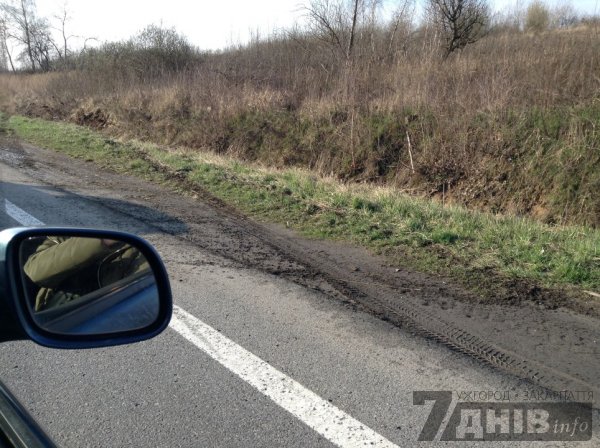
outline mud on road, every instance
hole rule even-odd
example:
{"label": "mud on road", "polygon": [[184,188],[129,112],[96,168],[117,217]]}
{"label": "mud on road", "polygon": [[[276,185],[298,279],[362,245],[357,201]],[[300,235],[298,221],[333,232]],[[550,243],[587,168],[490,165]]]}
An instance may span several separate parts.
{"label": "mud on road", "polygon": [[538,386],[555,390],[594,391],[595,407],[600,405],[600,325],[596,318],[561,308],[548,309],[531,301],[512,302],[507,304],[479,303],[466,291],[446,280],[411,271],[358,248],[331,242],[307,239],[279,226],[254,222],[197,187],[189,197],[177,191],[177,179],[172,179],[169,187],[153,184],[137,178],[115,174],[53,152],[13,142],[0,143],[0,162],[15,167],[35,179],[59,190],[66,195],[79,195],[110,209],[138,219],[160,230],[188,241],[191,249],[197,247],[230,260],[232,264],[264,271],[319,291],[359,312],[368,312],[390,321],[409,332],[423,335],[496,368],[530,381]]}

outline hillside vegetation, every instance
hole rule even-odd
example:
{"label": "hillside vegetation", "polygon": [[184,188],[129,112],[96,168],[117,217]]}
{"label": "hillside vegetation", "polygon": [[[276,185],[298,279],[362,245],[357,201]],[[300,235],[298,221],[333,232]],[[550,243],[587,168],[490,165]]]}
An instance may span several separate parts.
{"label": "hillside vegetation", "polygon": [[309,171],[296,168],[276,169],[261,167],[205,152],[166,148],[152,143],[108,138],[101,132],[73,124],[18,116],[6,117],[0,113],[0,146],[3,133],[9,141],[13,137],[75,157],[115,171],[162,183],[182,194],[207,197],[215,204],[215,197],[255,218],[285,225],[311,237],[333,239],[361,245],[385,256],[391,265],[440,275],[466,286],[475,302],[513,304],[529,300],[547,308],[568,307],[587,314],[600,316],[600,303],[597,299],[600,288],[600,230],[571,226],[550,226],[531,219],[491,215],[401,194],[394,188],[342,182],[329,178],[317,178]]}
{"label": "hillside vegetation", "polygon": [[135,138],[164,145],[200,149],[276,167],[302,167],[349,182],[384,184],[415,194],[491,212],[531,216],[546,223],[600,226],[600,30],[595,22],[545,31],[523,31],[511,26],[495,27],[479,40],[445,57],[433,30],[399,21],[382,26],[362,29],[351,55],[345,54],[314,30],[294,30],[217,53],[199,52],[174,31],[153,27],[127,42],[107,44],[80,54],[47,73],[0,75],[0,106],[10,113],[83,124],[115,136]]}

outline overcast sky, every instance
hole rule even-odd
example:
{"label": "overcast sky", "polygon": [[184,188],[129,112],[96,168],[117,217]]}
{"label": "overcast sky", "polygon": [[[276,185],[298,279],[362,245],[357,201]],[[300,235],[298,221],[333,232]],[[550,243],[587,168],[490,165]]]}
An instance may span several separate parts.
{"label": "overcast sky", "polygon": [[[230,45],[247,41],[250,32],[258,30],[264,35],[276,29],[289,27],[302,19],[301,7],[303,0],[67,0],[67,8],[73,18],[67,28],[71,34],[89,37],[95,37],[102,41],[127,39],[149,24],[162,24],[167,27],[174,27],[189,38],[190,42],[202,49],[219,49]],[[548,0],[548,5],[558,1],[563,3],[568,2],[578,10],[587,14],[600,13],[600,0]],[[50,17],[62,9],[64,0],[37,0],[38,11],[40,15]],[[526,4],[528,0],[490,0],[495,10],[500,10],[517,3]]]}

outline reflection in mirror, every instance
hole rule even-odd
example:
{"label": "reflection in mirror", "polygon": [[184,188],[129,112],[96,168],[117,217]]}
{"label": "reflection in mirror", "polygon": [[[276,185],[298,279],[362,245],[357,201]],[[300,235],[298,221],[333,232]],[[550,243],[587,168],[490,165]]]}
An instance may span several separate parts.
{"label": "reflection in mirror", "polygon": [[28,237],[20,245],[20,257],[26,298],[35,323],[45,330],[56,334],[79,335],[89,335],[108,334],[145,328],[154,323],[159,317],[159,298],[154,275],[144,255],[136,248],[124,242],[110,239],[61,236]]}

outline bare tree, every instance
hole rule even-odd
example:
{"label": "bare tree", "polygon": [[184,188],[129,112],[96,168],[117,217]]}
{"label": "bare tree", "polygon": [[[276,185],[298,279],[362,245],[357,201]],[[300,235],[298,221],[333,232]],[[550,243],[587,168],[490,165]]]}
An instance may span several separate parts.
{"label": "bare tree", "polygon": [[391,20],[388,45],[388,54],[394,59],[396,52],[395,47],[400,35],[404,32],[405,41],[412,28],[412,21],[411,17],[414,13],[415,5],[415,0],[400,0],[392,15],[392,20]]}
{"label": "bare tree", "polygon": [[55,53],[60,54],[60,50],[54,41],[51,35],[49,26],[46,20],[34,20],[30,26],[32,53],[33,58],[38,68],[43,71],[49,71],[51,68],[51,63]]}
{"label": "bare tree", "polygon": [[577,11],[569,1],[565,0],[555,6],[551,13],[551,21],[552,27],[557,28],[566,28],[571,27],[575,25],[579,22],[580,18]]}
{"label": "bare tree", "polygon": [[67,30],[67,24],[71,18],[68,11],[68,6],[66,0],[62,6],[61,11],[57,14],[52,17],[58,22],[58,26],[54,26],[53,28],[60,33],[62,49],[57,48],[59,58],[66,60],[69,54],[68,41],[72,38],[77,36],[68,34]]}
{"label": "bare tree", "polygon": [[32,70],[36,70],[36,65],[33,52],[32,31],[31,23],[33,20],[35,5],[34,0],[19,0],[15,2],[3,1],[0,5],[6,20],[6,30],[7,38],[16,40],[25,47],[25,52]]}
{"label": "bare tree", "polygon": [[489,6],[486,0],[427,0],[427,12],[431,21],[432,21],[442,35],[444,42],[444,56],[448,57],[451,53],[479,40],[486,32],[490,19]]}
{"label": "bare tree", "polygon": [[12,57],[10,51],[8,47],[7,24],[5,18],[0,14],[0,71],[7,71],[10,65],[11,70],[14,72],[14,66],[12,61]]}
{"label": "bare tree", "polygon": [[[0,0],[0,11],[3,15],[4,21],[4,42],[12,41],[22,48],[22,53],[16,58],[32,71],[41,70],[46,71],[50,69],[54,52],[60,52],[52,37],[47,19],[37,17],[35,0]],[[7,44],[4,49],[10,54]]]}
{"label": "bare tree", "polygon": [[346,58],[348,61],[351,57],[354,46],[355,38],[356,28],[358,17],[359,3],[361,3],[361,0],[353,0],[352,2],[353,10],[352,8],[351,23],[350,34],[346,51]]}
{"label": "bare tree", "polygon": [[369,38],[371,50],[372,57],[375,57],[376,51],[376,35],[378,18],[377,15],[378,10],[381,6],[383,0],[368,0],[364,6],[365,10],[368,10],[368,20],[367,27],[369,31]]}
{"label": "bare tree", "polygon": [[347,61],[351,59],[356,41],[356,36],[359,19],[359,15],[362,10],[363,0],[310,0],[307,6],[304,7],[308,18],[310,31],[326,42]]}

